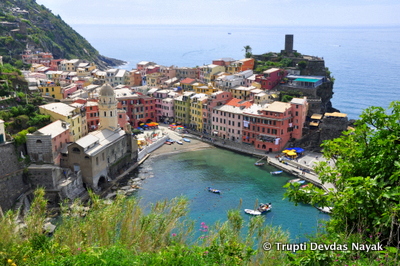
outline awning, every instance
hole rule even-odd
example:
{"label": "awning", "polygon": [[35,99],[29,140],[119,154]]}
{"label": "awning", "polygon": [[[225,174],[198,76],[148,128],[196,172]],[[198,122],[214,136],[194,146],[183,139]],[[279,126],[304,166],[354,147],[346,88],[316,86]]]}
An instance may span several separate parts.
{"label": "awning", "polygon": [[218,134],[218,131],[216,131],[212,132],[216,135]]}

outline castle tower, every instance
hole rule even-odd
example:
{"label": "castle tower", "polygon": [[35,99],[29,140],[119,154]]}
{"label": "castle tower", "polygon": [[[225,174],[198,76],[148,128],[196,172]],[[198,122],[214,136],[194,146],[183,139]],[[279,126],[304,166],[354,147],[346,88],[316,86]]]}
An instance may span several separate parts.
{"label": "castle tower", "polygon": [[117,102],[113,88],[107,83],[100,88],[99,95],[99,100],[98,104],[99,112],[99,119],[100,121],[99,130],[107,129],[115,131],[121,128],[118,125],[117,106]]}
{"label": "castle tower", "polygon": [[285,50],[288,54],[289,53],[293,52],[293,46],[294,36],[292,34],[288,34],[286,35],[285,36]]}

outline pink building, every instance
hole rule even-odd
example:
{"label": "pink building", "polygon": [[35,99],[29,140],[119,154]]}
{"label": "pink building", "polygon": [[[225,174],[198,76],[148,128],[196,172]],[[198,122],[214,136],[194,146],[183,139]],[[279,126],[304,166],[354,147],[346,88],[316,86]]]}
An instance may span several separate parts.
{"label": "pink building", "polygon": [[262,74],[258,75],[256,75],[255,81],[261,84],[261,88],[265,90],[270,90],[280,83],[283,78],[287,76],[287,71],[282,69],[274,68],[270,68],[272,69],[265,70]]}
{"label": "pink building", "polygon": [[212,135],[220,137],[224,139],[228,139],[234,141],[240,142],[242,138],[243,124],[243,114],[246,110],[252,106],[252,102],[248,101],[243,102],[241,99],[233,98],[225,104],[214,107],[212,113]]}
{"label": "pink building", "polygon": [[163,89],[165,90],[158,90],[151,95],[155,98],[155,102],[156,114],[157,122],[166,122],[170,123],[174,122],[174,101],[173,97],[178,96],[178,93],[176,93],[171,90]]}
{"label": "pink building", "polygon": [[118,109],[117,111],[118,115],[118,124],[120,128],[126,131],[129,125],[130,128],[129,117],[126,111],[122,109]]}
{"label": "pink building", "polygon": [[63,99],[65,99],[70,95],[71,95],[76,91],[78,90],[78,85],[76,84],[71,84],[67,86],[62,88],[61,90],[62,96],[63,94]]}
{"label": "pink building", "polygon": [[203,122],[203,133],[213,134],[212,133],[212,117],[213,109],[217,106],[223,105],[233,98],[231,92],[225,91],[219,91],[211,94],[208,98],[206,102],[203,106],[202,114]]}
{"label": "pink building", "polygon": [[290,103],[286,103],[276,101],[270,104],[267,104],[258,110],[249,110],[243,113],[243,134],[242,138],[243,142],[254,145],[255,149],[272,152],[277,152],[282,150],[290,139],[294,138],[297,139],[301,138],[308,105],[306,98],[302,99],[294,98]]}
{"label": "pink building", "polygon": [[51,59],[50,66],[50,70],[55,71],[59,70],[58,69],[58,67],[61,61],[66,60],[64,59],[53,59],[52,61]]}

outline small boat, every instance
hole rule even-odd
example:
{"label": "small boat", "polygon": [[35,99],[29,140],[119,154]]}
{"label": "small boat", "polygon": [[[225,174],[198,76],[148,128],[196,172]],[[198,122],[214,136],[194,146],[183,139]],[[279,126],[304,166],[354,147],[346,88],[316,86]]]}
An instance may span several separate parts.
{"label": "small boat", "polygon": [[322,212],[327,213],[331,213],[331,212],[333,208],[334,207],[318,207],[316,208]]}
{"label": "small boat", "polygon": [[183,145],[183,142],[179,141],[176,141],[177,144],[182,145]]}
{"label": "small boat", "polygon": [[304,184],[306,185],[302,185],[301,188],[310,188],[311,186],[311,184]]}
{"label": "small boat", "polygon": [[291,183],[297,183],[301,184],[305,183],[305,180],[300,179],[300,178],[296,179],[293,179],[288,182]]}
{"label": "small boat", "polygon": [[191,142],[191,140],[187,138],[183,138],[182,140],[186,142]]}
{"label": "small boat", "polygon": [[272,207],[272,204],[271,203],[265,204],[261,203],[257,209],[257,211],[262,212],[260,213],[265,213],[271,211]]}
{"label": "small boat", "polygon": [[261,162],[257,162],[253,164],[256,166],[261,166],[265,164],[266,163]]}
{"label": "small boat", "polygon": [[261,215],[261,212],[257,210],[248,209],[244,209],[244,211],[247,215],[248,214],[256,216]]}
{"label": "small boat", "polygon": [[171,143],[172,145],[175,141],[172,139],[167,139],[166,141]]}
{"label": "small boat", "polygon": [[206,188],[209,190],[207,191],[214,193],[219,194],[222,192],[220,190],[211,188],[211,187]]}
{"label": "small boat", "polygon": [[270,174],[275,175],[281,174],[283,171],[282,170],[278,171],[270,172]]}
{"label": "small boat", "polygon": [[171,145],[172,143],[168,141],[165,141],[164,144]]}

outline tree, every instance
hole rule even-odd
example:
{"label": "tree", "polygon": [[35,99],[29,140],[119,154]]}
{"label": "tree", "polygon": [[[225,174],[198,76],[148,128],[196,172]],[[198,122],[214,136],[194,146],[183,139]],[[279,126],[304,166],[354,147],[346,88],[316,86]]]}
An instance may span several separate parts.
{"label": "tree", "polygon": [[347,235],[358,233],[362,235],[365,239],[376,238],[385,245],[399,248],[400,228],[400,149],[400,101],[390,103],[389,111],[379,107],[370,107],[363,112],[356,124],[355,129],[345,132],[342,137],[324,142],[323,147],[324,158],[333,160],[335,164],[332,166],[325,162],[319,163],[315,170],[319,175],[322,182],[329,182],[334,184],[338,190],[329,192],[325,197],[323,190],[315,188],[309,193],[305,193],[295,187],[289,187],[286,196],[297,203],[301,201],[322,206],[332,206],[331,220],[327,223],[327,231],[333,233],[343,233]]}
{"label": "tree", "polygon": [[307,66],[307,62],[305,61],[301,61],[297,64],[300,70],[302,70],[306,68]]}
{"label": "tree", "polygon": [[250,58],[252,55],[252,49],[249,45],[245,45],[247,46],[244,46],[245,52],[245,56],[246,58]]}

